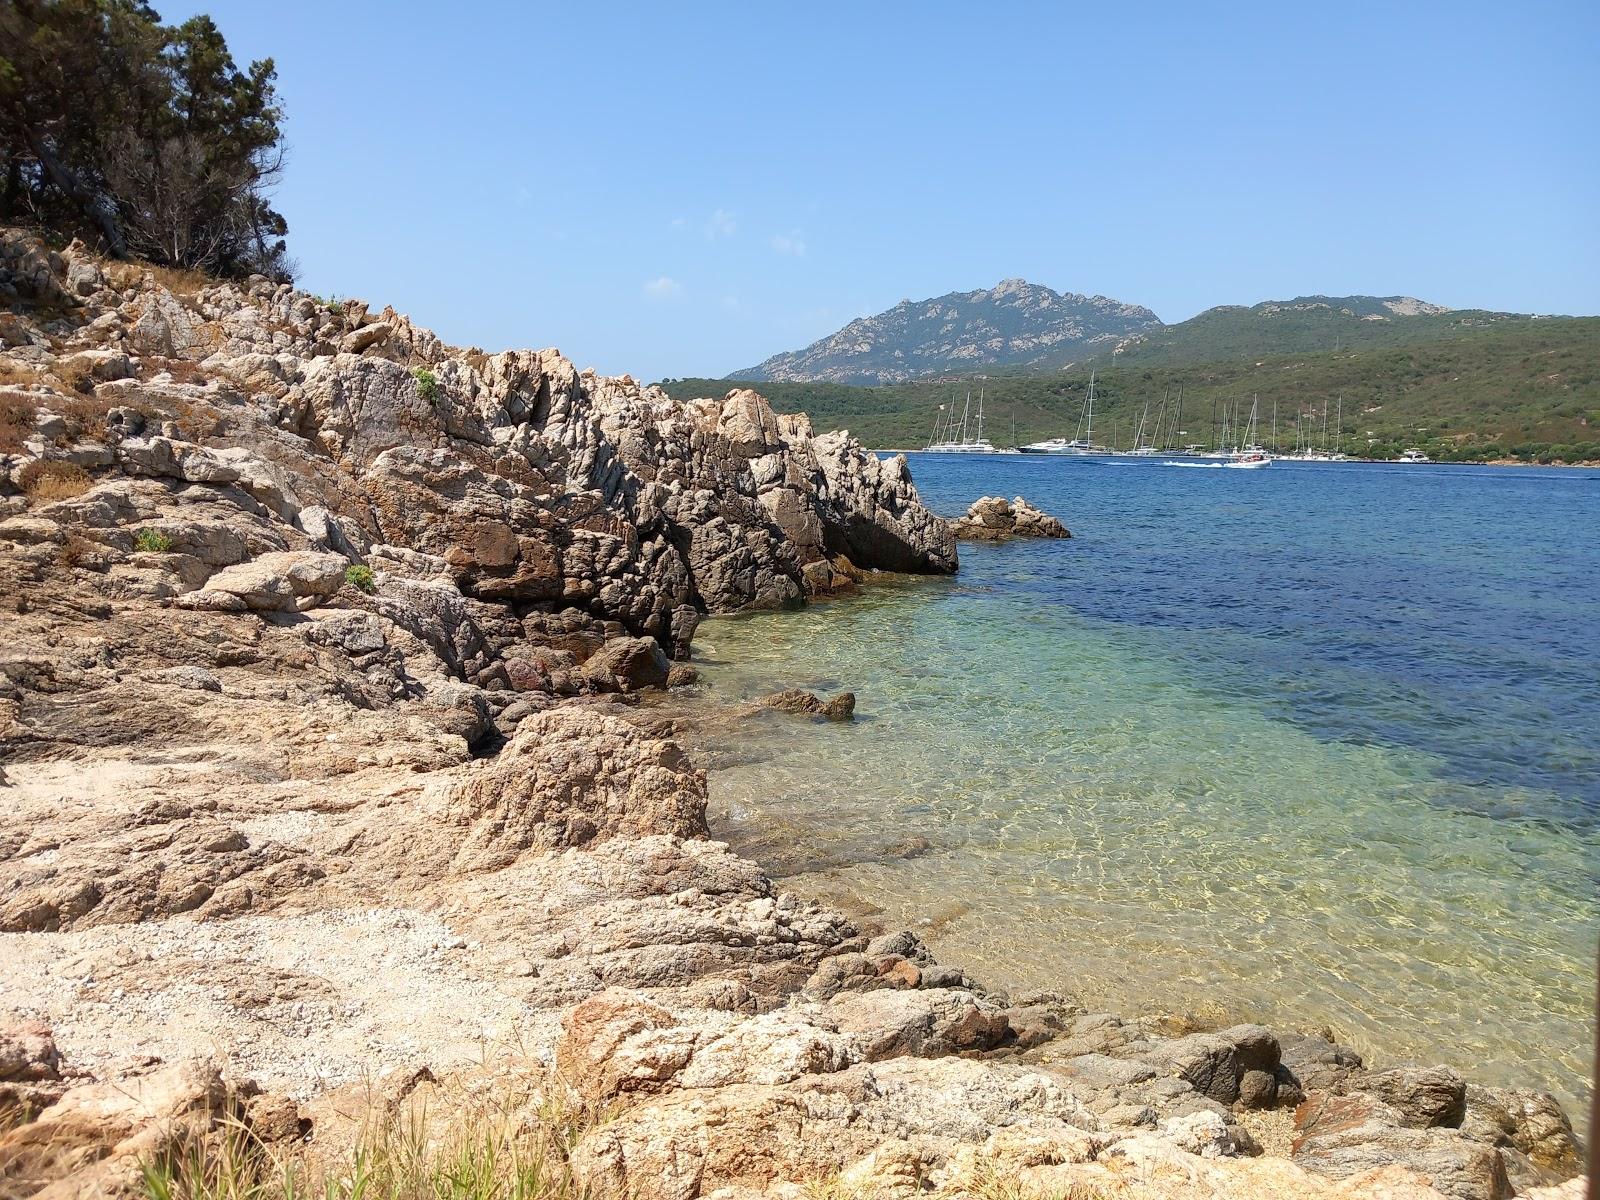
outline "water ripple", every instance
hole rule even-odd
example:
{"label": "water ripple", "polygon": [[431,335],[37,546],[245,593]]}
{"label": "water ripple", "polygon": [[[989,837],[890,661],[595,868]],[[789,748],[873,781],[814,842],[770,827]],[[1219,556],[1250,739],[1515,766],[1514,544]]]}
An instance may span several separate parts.
{"label": "water ripple", "polygon": [[[1600,619],[1600,489],[1562,473],[1281,467],[1262,472],[1108,471],[1062,461],[921,461],[913,466],[924,496],[947,512],[984,493],[1022,494],[1068,519],[1073,542],[964,547],[960,580],[887,584],[851,602],[703,625],[697,647],[713,689],[730,698],[792,684],[857,690],[861,720],[843,728],[770,717],[708,744],[718,832],[819,892],[844,892],[928,933],[943,952],[1009,985],[1076,987],[1094,1002],[1326,1022],[1379,1056],[1446,1060],[1490,1079],[1549,1087],[1573,1104],[1585,1104],[1593,953],[1600,917],[1600,686],[1593,636]],[[897,850],[918,838],[931,848],[916,858]]]}

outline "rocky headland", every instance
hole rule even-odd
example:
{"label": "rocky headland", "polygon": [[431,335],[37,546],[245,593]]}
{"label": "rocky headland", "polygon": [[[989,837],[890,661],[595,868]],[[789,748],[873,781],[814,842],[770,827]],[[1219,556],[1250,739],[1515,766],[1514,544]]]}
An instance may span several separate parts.
{"label": "rocky headland", "polygon": [[[1029,1196],[1577,1197],[1578,1155],[1567,1119],[1548,1095],[1476,1086],[1445,1066],[1372,1070],[1322,1031],[1216,1028],[1085,1011],[1068,991],[1008,996],[937,960],[913,934],[859,928],[837,911],[788,893],[709,836],[704,774],[675,743],[655,697],[695,686],[689,651],[701,615],[794,604],[859,587],[875,572],[954,572],[957,536],[1066,535],[1023,502],[986,499],[954,527],[922,506],[903,458],[880,461],[843,434],[818,435],[748,391],[681,403],[631,380],[580,372],[557,353],[452,348],[394,311],[325,301],[261,279],[233,285],[107,262],[9,230],[0,242],[0,751],[0,1197],[138,1194],[149,1162],[238,1132],[285,1155],[333,1146],[362,1105],[387,1110],[462,1085],[491,1092],[524,1065],[572,1110],[601,1114],[560,1145],[564,1178],[593,1197]],[[855,699],[784,691],[757,707],[782,719],[849,719]]]}

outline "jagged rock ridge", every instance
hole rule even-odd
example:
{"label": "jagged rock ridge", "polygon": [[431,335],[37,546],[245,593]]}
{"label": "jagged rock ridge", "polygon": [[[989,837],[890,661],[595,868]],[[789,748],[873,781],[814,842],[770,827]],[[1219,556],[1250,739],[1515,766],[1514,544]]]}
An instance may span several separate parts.
{"label": "jagged rock ridge", "polygon": [[1159,328],[1162,323],[1151,310],[1104,297],[1061,292],[1019,279],[1005,279],[993,288],[946,295],[923,301],[904,300],[886,312],[852,321],[841,330],[797,352],[775,355],[755,367],[733,373],[728,378],[759,381],[823,381],[863,385],[881,385],[950,372],[968,373],[986,367],[1056,367],[1080,359],[1141,330]]}

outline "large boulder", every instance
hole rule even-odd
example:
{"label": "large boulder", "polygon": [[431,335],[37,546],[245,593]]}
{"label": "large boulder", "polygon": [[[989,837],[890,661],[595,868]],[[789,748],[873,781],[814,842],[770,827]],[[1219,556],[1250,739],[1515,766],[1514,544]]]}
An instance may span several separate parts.
{"label": "large boulder", "polygon": [[461,830],[453,864],[457,870],[486,870],[505,866],[527,851],[580,846],[611,837],[667,834],[684,838],[705,836],[706,778],[673,742],[642,736],[634,726],[591,709],[567,708],[536,714],[522,721],[511,740],[493,761],[484,763],[454,789],[449,819]]}
{"label": "large boulder", "polygon": [[1139,1056],[1189,1084],[1196,1091],[1221,1104],[1229,1106],[1244,1100],[1246,1107],[1270,1107],[1276,1097],[1276,1073],[1280,1059],[1280,1047],[1274,1034],[1258,1025],[1239,1025],[1216,1032],[1196,1034],[1152,1045]]}
{"label": "large boulder", "polygon": [[250,610],[287,612],[302,611],[328,599],[343,585],[349,563],[342,555],[310,551],[284,551],[264,554],[252,560],[226,568],[212,576],[201,590],[185,595],[181,601],[188,607],[236,611]]}
{"label": "large boulder", "polygon": [[800,1013],[781,1011],[731,1022],[702,1014],[684,1019],[639,994],[610,988],[583,1001],[564,1015],[556,1052],[556,1068],[589,1104],[605,1103],[621,1095],[683,1088],[708,1089],[747,1083],[772,1085],[787,1083],[805,1076],[841,1071],[861,1058],[849,1037]]}
{"label": "large boulder", "polygon": [[1439,1066],[1430,1068],[1401,1068],[1363,1075],[1357,1085],[1361,1091],[1369,1092],[1399,1112],[1405,1125],[1421,1128],[1442,1127],[1459,1128],[1466,1114],[1466,1085],[1460,1076],[1448,1067]]}
{"label": "large boulder", "polygon": [[874,1061],[906,1055],[927,1057],[992,1049],[1002,1044],[1010,1031],[1005,1017],[964,989],[913,989],[885,988],[843,995],[830,1002],[827,1012],[840,1031],[858,1038],[863,1059]]}
{"label": "large boulder", "polygon": [[634,692],[646,688],[661,688],[666,686],[672,664],[653,637],[638,638],[618,638],[608,641],[582,665],[581,674],[600,691]]}
{"label": "large boulder", "polygon": [[841,431],[821,435],[810,443],[822,478],[818,492],[828,553],[841,554],[860,567],[918,573],[953,573],[958,567],[957,546],[949,526],[920,503],[904,454],[885,460],[866,453],[848,433]]}
{"label": "large boulder", "polygon": [[1502,1200],[1514,1194],[1499,1150],[1458,1130],[1409,1126],[1405,1114],[1367,1092],[1336,1096],[1321,1093],[1313,1095],[1296,1110],[1293,1160],[1307,1170],[1341,1180],[1391,1165],[1401,1165],[1426,1176],[1441,1193],[1461,1200]]}

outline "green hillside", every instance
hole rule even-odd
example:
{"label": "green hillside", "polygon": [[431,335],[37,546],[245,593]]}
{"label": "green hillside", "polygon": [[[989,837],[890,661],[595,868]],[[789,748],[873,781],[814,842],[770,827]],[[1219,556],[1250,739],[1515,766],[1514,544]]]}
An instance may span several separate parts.
{"label": "green hillside", "polygon": [[[1456,313],[1410,316],[1397,323],[1425,338],[1387,345],[1392,325],[1350,317],[1356,332],[1338,348],[1270,353],[1259,352],[1261,320],[1233,320],[1255,310],[1222,308],[1163,331],[1140,345],[1097,363],[1096,440],[1128,449],[1147,402],[1152,422],[1166,393],[1174,416],[1179,388],[1183,397],[1182,442],[1212,443],[1212,413],[1232,407],[1247,414],[1253,397],[1259,399],[1259,440],[1270,444],[1275,406],[1280,445],[1292,448],[1296,415],[1320,433],[1324,406],[1333,413],[1342,392],[1346,449],[1383,458],[1413,445],[1446,460],[1578,461],[1600,459],[1600,318],[1535,318]],[[819,430],[848,428],[870,447],[918,448],[928,442],[938,406],[983,387],[991,441],[1010,444],[1014,417],[1017,443],[1075,433],[1092,364],[1059,372],[921,381],[874,389],[823,383],[753,383],[781,412],[807,411]],[[722,396],[738,382],[701,378],[662,381],[674,397]],[[1284,325],[1288,336],[1321,336],[1345,326],[1347,319],[1302,313]]]}
{"label": "green hillside", "polygon": [[1447,310],[1405,297],[1310,296],[1288,301],[1211,308],[1184,322],[1150,329],[1124,341],[1116,351],[1099,354],[1097,360],[1150,366],[1260,358],[1267,355],[1302,354],[1479,338],[1486,330],[1524,329],[1547,322],[1550,318],[1475,310]]}

